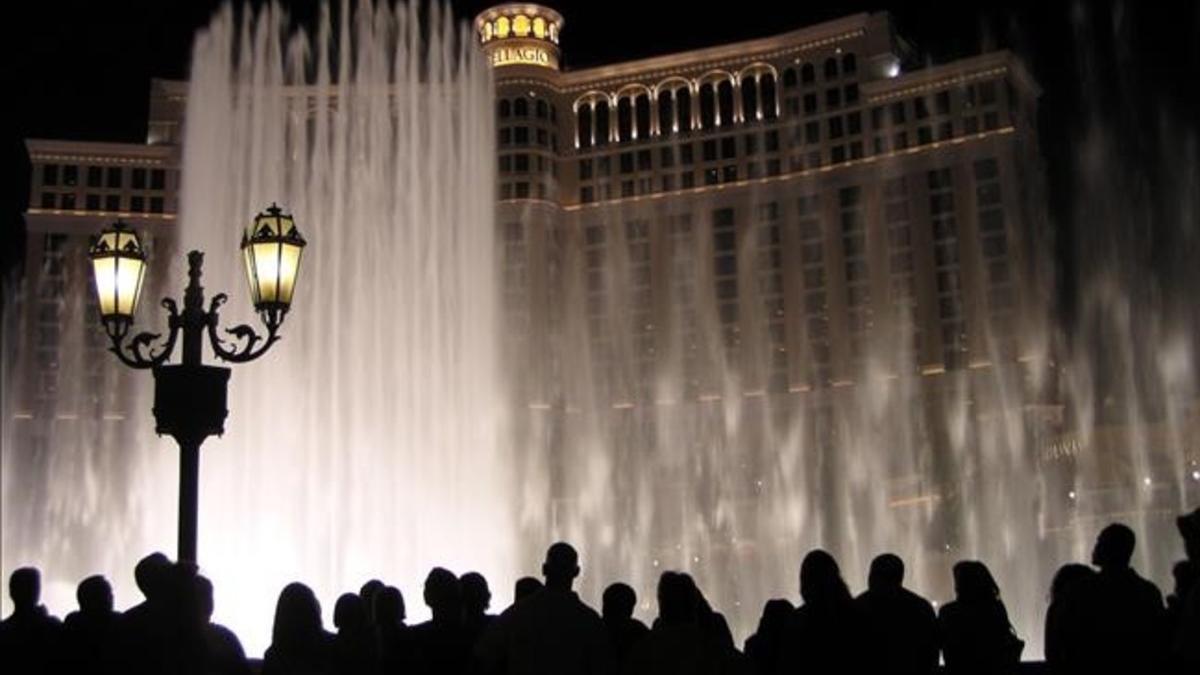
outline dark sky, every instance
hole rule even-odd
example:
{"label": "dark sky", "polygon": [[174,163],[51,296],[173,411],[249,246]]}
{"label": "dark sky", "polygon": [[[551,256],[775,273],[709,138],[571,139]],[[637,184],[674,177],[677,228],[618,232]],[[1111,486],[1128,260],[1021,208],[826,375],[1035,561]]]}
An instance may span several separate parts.
{"label": "dark sky", "polygon": [[[1060,224],[1070,222],[1075,153],[1085,116],[1104,119],[1123,140],[1127,160],[1154,166],[1163,143],[1154,130],[1164,118],[1183,120],[1186,130],[1195,131],[1200,115],[1196,92],[1200,78],[1200,2],[1039,1],[1035,2],[950,2],[943,0],[858,2],[740,0],[727,3],[610,0],[551,2],[567,18],[562,40],[566,66],[579,67],[770,35],[860,11],[890,10],[900,33],[917,45],[927,61],[940,62],[998,47],[1009,47],[1024,57],[1042,87],[1040,134],[1050,179],[1052,211]],[[58,138],[138,142],[144,138],[148,85],[150,77],[186,78],[191,37],[221,3],[217,0],[43,0],[5,17],[4,91],[9,94],[10,138]],[[299,20],[314,16],[317,0],[284,2]],[[457,14],[468,19],[493,2],[450,2]],[[1064,250],[1072,248],[1072,231],[1065,227],[1058,241]]]}

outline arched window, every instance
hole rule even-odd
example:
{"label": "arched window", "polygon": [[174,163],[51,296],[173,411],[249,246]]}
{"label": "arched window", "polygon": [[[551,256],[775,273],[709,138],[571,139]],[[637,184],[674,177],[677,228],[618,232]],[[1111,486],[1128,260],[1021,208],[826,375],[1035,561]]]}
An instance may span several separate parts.
{"label": "arched window", "polygon": [[856,72],[857,65],[856,64],[856,56],[852,53],[847,53],[842,58],[842,70],[844,74],[852,74]]}
{"label": "arched window", "polygon": [[649,96],[646,94],[641,94],[634,101],[634,110],[636,137],[643,140],[650,138],[651,109]]}
{"label": "arched window", "polygon": [[741,84],[742,106],[743,119],[747,122],[752,122],[759,119],[758,112],[758,89],[756,77],[752,76],[748,76],[743,79]]}
{"label": "arched window", "polygon": [[699,98],[700,128],[704,130],[712,129],[716,126],[715,122],[716,110],[716,93],[712,83],[705,83],[699,87]]}
{"label": "arched window", "polygon": [[498,103],[498,115],[502,120],[511,116],[511,102],[507,99],[501,99]]}
{"label": "arched window", "polygon": [[522,98],[518,98],[514,100],[513,107],[513,115],[516,117],[528,117],[528,103],[526,99]]}
{"label": "arched window", "polygon": [[617,122],[618,142],[624,142],[631,140],[633,135],[633,117],[630,97],[623,97],[618,100],[617,107]]}
{"label": "arched window", "polygon": [[577,128],[580,148],[587,148],[592,146],[593,142],[593,123],[592,106],[589,104],[580,105],[577,111]]}
{"label": "arched window", "polygon": [[829,57],[824,64],[824,79],[836,79],[838,75],[838,66],[837,59],[833,57]]}
{"label": "arched window", "polygon": [[657,105],[658,107],[658,117],[659,133],[664,135],[671,134],[674,130],[673,126],[674,120],[674,108],[673,93],[669,90],[661,90],[658,95]]}
{"label": "arched window", "polygon": [[596,103],[594,107],[594,140],[596,145],[607,145],[609,141],[610,113],[610,108],[608,102],[601,100]]}
{"label": "arched window", "polygon": [[540,119],[545,119],[548,114],[548,106],[544,100],[538,99],[535,105],[536,116]]}
{"label": "arched window", "polygon": [[759,79],[760,99],[764,118],[769,120],[777,118],[777,108],[778,110],[775,76],[769,73],[763,73]]}
{"label": "arched window", "polygon": [[725,79],[718,84],[717,94],[720,123],[726,125],[733,123],[734,119],[734,96],[732,83]]}
{"label": "arched window", "polygon": [[815,69],[812,63],[804,63],[801,69],[801,80],[802,84],[812,84],[815,80]]}
{"label": "arched window", "polygon": [[783,85],[786,90],[797,86],[797,74],[794,68],[789,67],[784,71],[783,80]]}
{"label": "arched window", "polygon": [[691,110],[692,102],[691,90],[687,87],[681,87],[674,92],[676,121],[679,133],[689,133],[692,129],[692,114]]}

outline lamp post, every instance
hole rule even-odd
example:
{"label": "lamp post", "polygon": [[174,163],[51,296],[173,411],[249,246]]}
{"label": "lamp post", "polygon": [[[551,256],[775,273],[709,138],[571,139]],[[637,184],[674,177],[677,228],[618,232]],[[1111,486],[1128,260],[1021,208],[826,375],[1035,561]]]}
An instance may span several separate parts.
{"label": "lamp post", "polygon": [[[258,214],[244,233],[241,244],[252,300],[266,331],[265,337],[245,323],[224,331],[234,338],[229,344],[218,335],[219,309],[228,299],[224,293],[214,296],[206,311],[201,280],[203,253],[194,250],[187,254],[189,282],[185,290],[182,313],[173,299],[165,297],[160,304],[168,311],[168,335],[156,350],[153,345],[162,335],[142,332],[125,342],[139,301],[147,264],[142,244],[137,234],[120,220],[100,233],[90,250],[102,322],[110,343],[110,349],[127,367],[152,370],[155,380],[154,412],[157,433],[173,436],[180,448],[178,535],[178,561],[196,563],[197,539],[199,448],[207,436],[223,434],[230,368],[203,364],[202,346],[205,335],[216,357],[231,363],[248,362],[261,356],[279,339],[278,332],[291,303],[305,241],[295,226],[294,219],[273,204],[265,212]],[[179,364],[166,364],[182,333],[182,351]]]}

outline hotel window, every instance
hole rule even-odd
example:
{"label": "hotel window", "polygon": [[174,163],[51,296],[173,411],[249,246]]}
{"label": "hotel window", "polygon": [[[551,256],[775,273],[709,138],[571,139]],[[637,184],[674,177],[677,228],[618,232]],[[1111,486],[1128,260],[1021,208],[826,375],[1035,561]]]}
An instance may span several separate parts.
{"label": "hotel window", "polygon": [[939,141],[951,139],[953,136],[953,125],[951,121],[946,121],[939,124],[938,131],[938,139]]}
{"label": "hotel window", "polygon": [[826,80],[838,78],[838,64],[836,58],[830,57],[826,59],[824,66],[824,77]]}
{"label": "hotel window", "polygon": [[578,162],[579,170],[579,176],[581,180],[590,180],[593,176],[593,159],[583,159]]}
{"label": "hotel window", "polygon": [[[506,147],[511,145],[512,137],[512,128],[503,128],[498,131],[498,147]],[[134,187],[141,187],[136,184],[136,169],[135,171],[134,180],[135,184]]]}
{"label": "hotel window", "polygon": [[510,101],[506,99],[503,99],[498,102],[498,117],[501,119],[507,119],[511,114],[511,105]]}
{"label": "hotel window", "polygon": [[801,74],[800,79],[803,84],[812,84],[815,80],[815,66],[811,63],[806,63],[802,65],[800,73]]}
{"label": "hotel window", "polygon": [[42,184],[46,186],[55,186],[58,184],[59,172],[59,165],[55,164],[46,164],[42,166]]}
{"label": "hotel window", "polygon": [[585,186],[580,188],[580,203],[592,203],[595,199],[594,187],[589,186]]}
{"label": "hotel window", "polygon": [[512,155],[513,159],[513,170],[517,173],[527,173],[530,169],[530,155],[523,153]]}
{"label": "hotel window", "polygon": [[950,92],[944,90],[938,92],[935,96],[935,110],[938,115],[945,115],[950,113]]}
{"label": "hotel window", "polygon": [[861,133],[862,125],[861,113],[856,111],[847,115],[846,117],[847,127],[847,133],[853,135]]}
{"label": "hotel window", "polygon": [[816,93],[809,93],[804,95],[803,99],[804,107],[804,112],[807,114],[815,114],[818,109],[818,99]]}
{"label": "hotel window", "polygon": [[732,136],[728,136],[721,139],[721,159],[731,159],[736,157],[736,138]]}
{"label": "hotel window", "polygon": [[157,190],[161,190],[165,188],[165,171],[162,169],[152,169],[150,176],[150,189]]}
{"label": "hotel window", "polygon": [[597,169],[598,175],[605,177],[611,176],[611,156],[607,155],[597,158]]}
{"label": "hotel window", "polygon": [[735,182],[738,178],[738,171],[736,165],[728,165],[722,168],[722,178],[723,182]]}
{"label": "hotel window", "polygon": [[844,134],[844,126],[842,118],[837,116],[828,118],[828,126],[829,138],[834,139],[841,138]]}
{"label": "hotel window", "polygon": [[978,83],[979,98],[981,105],[991,105],[996,103],[996,83],[992,81]]}
{"label": "hotel window", "polygon": [[919,145],[930,144],[933,141],[932,130],[929,126],[922,126],[917,128],[917,141]]}
{"label": "hotel window", "polygon": [[820,135],[819,130],[820,126],[818,122],[815,121],[806,123],[805,128],[805,142],[808,144],[815,144],[820,142]]}
{"label": "hotel window", "polygon": [[87,170],[87,187],[101,187],[103,180],[103,171],[102,167],[96,166],[90,166]]}
{"label": "hotel window", "polygon": [[660,148],[660,168],[669,168],[674,166],[674,149],[669,146]]}
{"label": "hotel window", "polygon": [[846,158],[846,150],[844,145],[838,145],[831,148],[831,163],[836,164],[844,162]]}
{"label": "hotel window", "polygon": [[842,69],[845,74],[852,74],[856,72],[857,65],[855,53],[848,53],[842,56]]}
{"label": "hotel window", "polygon": [[766,172],[768,176],[777,176],[781,174],[781,163],[779,159],[769,159],[766,163]]}
{"label": "hotel window", "polygon": [[664,192],[672,191],[674,188],[673,179],[673,175],[662,175],[660,178],[660,190]]}
{"label": "hotel window", "polygon": [[548,145],[548,133],[545,129],[537,128],[536,131],[536,144],[539,146],[544,147]]}
{"label": "hotel window", "polygon": [[779,149],[779,132],[775,129],[764,132],[764,144],[766,153],[777,152]]}
{"label": "hotel window", "polygon": [[963,129],[965,134],[976,134],[979,130],[979,122],[978,117],[968,117],[963,119]]}
{"label": "hotel window", "polygon": [[785,69],[783,76],[783,85],[785,89],[793,88],[797,86],[797,74],[795,68],[789,67]]}
{"label": "hotel window", "polygon": [[514,197],[517,199],[527,199],[530,195],[530,184],[527,182],[518,182],[514,184]]}
{"label": "hotel window", "polygon": [[844,87],[843,95],[846,105],[852,105],[858,102],[859,98],[859,88],[855,82]]}
{"label": "hotel window", "polygon": [[994,112],[988,112],[984,114],[984,130],[996,130],[999,126],[998,113]]}
{"label": "hotel window", "polygon": [[907,132],[902,132],[895,134],[893,146],[897,150],[907,149],[908,145],[908,141]]}
{"label": "hotel window", "polygon": [[747,134],[744,138],[745,155],[750,156],[757,154],[757,144],[758,138],[756,134]]}
{"label": "hotel window", "polygon": [[548,116],[548,108],[546,103],[544,100],[538,99],[535,104],[535,109],[536,117],[540,119],[546,119]]}
{"label": "hotel window", "polygon": [[634,196],[634,180],[622,180],[620,186],[620,191],[621,197],[630,197]]}
{"label": "hotel window", "polygon": [[637,152],[637,166],[639,171],[647,171],[652,170],[652,155],[651,151],[647,149],[648,150],[641,150]]}
{"label": "hotel window", "polygon": [[164,209],[164,202],[162,197],[150,197],[150,206],[149,211],[152,213],[163,213]]}
{"label": "hotel window", "polygon": [[703,142],[702,147],[702,157],[703,161],[715,161],[717,158],[717,145],[716,140],[712,139]]}
{"label": "hotel window", "polygon": [[830,109],[839,107],[841,104],[841,90],[836,88],[831,88],[826,91],[825,102],[826,108]]}
{"label": "hotel window", "polygon": [[625,152],[620,154],[618,158],[619,162],[619,170],[621,174],[626,174],[633,173],[634,169],[634,156],[632,152]]}
{"label": "hotel window", "polygon": [[854,141],[849,144],[849,155],[850,159],[861,159],[863,156],[863,146],[862,141]]}
{"label": "hotel window", "polygon": [[145,197],[138,195],[130,197],[130,212],[143,212],[145,209]]}
{"label": "hotel window", "polygon": [[106,187],[111,188],[122,188],[122,169],[119,167],[108,167],[106,174]]}
{"label": "hotel window", "polygon": [[883,154],[886,150],[886,138],[879,136],[873,137],[873,150],[874,154]]}
{"label": "hotel window", "polygon": [[65,186],[76,186],[78,183],[78,165],[64,165],[62,173],[63,180],[62,183]]}
{"label": "hotel window", "polygon": [[889,109],[891,125],[900,125],[906,123],[906,106],[904,101],[899,101],[892,104]]}
{"label": "hotel window", "polygon": [[67,210],[73,210],[76,206],[76,197],[74,193],[65,193],[61,195],[61,208]]}
{"label": "hotel window", "polygon": [[692,165],[694,162],[693,146],[689,143],[688,144],[684,144],[679,147],[680,153],[680,162],[684,165]]}
{"label": "hotel window", "polygon": [[882,106],[878,106],[871,108],[870,113],[872,129],[877,130],[882,129],[884,122],[884,110]]}
{"label": "hotel window", "polygon": [[796,97],[790,97],[785,99],[785,113],[789,116],[799,116],[801,110],[800,103],[800,99]]}
{"label": "hotel window", "polygon": [[114,212],[120,211],[120,195],[108,194],[110,195],[105,195],[105,211]]}
{"label": "hotel window", "polygon": [[709,186],[718,184],[719,180],[719,174],[717,168],[712,168],[704,171],[704,179],[705,185],[709,185]]}
{"label": "hotel window", "polygon": [[529,127],[513,127],[513,143],[517,146],[527,146],[529,143]]}
{"label": "hotel window", "polygon": [[513,116],[522,118],[528,117],[528,101],[522,97],[514,100],[513,105]]}
{"label": "hotel window", "polygon": [[100,210],[100,205],[101,203],[100,196],[96,194],[86,194],[85,199],[86,209],[90,211],[93,210]]}
{"label": "hotel window", "polygon": [[913,100],[914,108],[914,117],[917,119],[926,119],[929,115],[929,111],[926,98],[922,97],[919,97]]}
{"label": "hotel window", "polygon": [[42,209],[53,209],[56,205],[56,194],[52,192],[42,192],[40,204]]}
{"label": "hotel window", "polygon": [[693,172],[689,171],[680,174],[680,187],[686,189],[695,187],[695,177]]}

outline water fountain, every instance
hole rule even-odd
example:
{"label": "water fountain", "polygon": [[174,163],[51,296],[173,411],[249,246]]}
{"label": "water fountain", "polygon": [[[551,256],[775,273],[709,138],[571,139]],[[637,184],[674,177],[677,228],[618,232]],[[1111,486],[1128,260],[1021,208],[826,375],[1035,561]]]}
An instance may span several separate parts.
{"label": "water fountain", "polygon": [[[909,561],[909,584],[939,600],[949,599],[949,565],[970,556],[991,564],[1030,656],[1040,655],[1040,624],[1050,574],[1060,561],[1084,559],[1098,523],[1089,514],[1127,512],[1143,538],[1140,567],[1162,583],[1178,548],[1160,512],[1181,511],[1189,493],[1197,381],[1192,320],[1162,321],[1170,306],[1147,304],[1126,277],[1098,271],[1083,276],[1085,330],[1073,336],[1035,320],[1033,363],[946,374],[934,397],[923,397],[921,376],[887,377],[909,347],[880,343],[868,352],[858,384],[784,396],[744,395],[739,368],[723,359],[713,297],[697,291],[700,394],[686,402],[683,371],[666,371],[652,382],[651,404],[612,405],[610,384],[637,380],[639,366],[624,326],[630,267],[621,238],[605,268],[616,368],[602,372],[592,367],[583,313],[568,312],[562,321],[559,401],[535,408],[507,398],[503,374],[524,365],[500,363],[497,335],[504,330],[495,280],[494,145],[490,75],[468,32],[440,8],[381,4],[322,14],[311,36],[270,5],[255,17],[223,8],[196,40],[188,100],[179,247],[206,250],[207,280],[227,279],[229,323],[239,320],[238,228],[258,207],[275,199],[292,209],[311,244],[294,312],[272,357],[240,369],[232,380],[227,435],[206,443],[202,460],[200,560],[217,587],[216,618],[237,630],[253,655],[265,648],[276,593],[293,578],[311,583],[330,611],[335,596],[375,575],[400,586],[418,618],[421,579],[432,565],[479,570],[492,580],[496,606],[507,605],[510,580],[535,571],[540,551],[556,537],[577,542],[584,556],[583,596],[594,603],[607,582],[628,579],[647,600],[662,569],[690,570],[744,639],[766,597],[795,594],[798,563],[807,548],[834,550],[854,591],[863,588],[869,558],[890,549]],[[36,461],[4,452],[4,567],[32,561],[47,569],[51,609],[66,612],[76,579],[98,570],[115,579],[121,604],[134,601],[128,570],[144,551],[171,548],[174,465],[169,443],[137,429],[113,438],[93,424],[50,439]],[[1114,132],[1098,124],[1082,156],[1081,194],[1115,193],[1103,143]],[[1136,199],[1111,203],[1100,220],[1116,231],[1146,204]],[[150,429],[148,394],[116,379],[108,385],[141,399],[145,417],[121,428]],[[770,358],[761,335],[742,338],[753,365]],[[566,307],[581,307],[581,273],[565,281]],[[680,337],[663,359],[680,360],[692,346]],[[1130,394],[1123,400],[1098,400],[1114,381]],[[1179,160],[1195,176],[1195,146]],[[5,446],[16,432],[6,410]]]}

